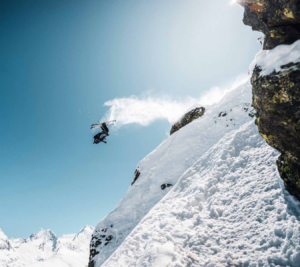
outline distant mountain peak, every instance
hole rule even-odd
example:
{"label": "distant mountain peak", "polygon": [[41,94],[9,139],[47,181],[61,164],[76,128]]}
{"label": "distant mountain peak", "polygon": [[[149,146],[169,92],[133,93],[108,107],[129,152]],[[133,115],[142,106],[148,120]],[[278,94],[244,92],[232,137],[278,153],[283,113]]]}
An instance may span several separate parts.
{"label": "distant mountain peak", "polygon": [[[89,245],[94,228],[87,225],[82,228],[78,234],[69,234],[59,237],[50,229],[43,229],[33,234],[28,238],[18,238],[9,240],[2,230],[0,228],[0,266],[6,267],[13,266],[32,266],[39,267],[54,266],[58,267],[63,266],[86,266],[89,252]],[[6,250],[5,253],[1,253],[1,250]]]}
{"label": "distant mountain peak", "polygon": [[11,249],[11,245],[8,239],[8,238],[4,233],[0,227],[0,250],[9,250]]}
{"label": "distant mountain peak", "polygon": [[57,240],[58,237],[56,235],[52,230],[48,229],[46,230],[41,230],[38,232],[31,235],[30,238],[32,240],[40,239],[53,240]]}

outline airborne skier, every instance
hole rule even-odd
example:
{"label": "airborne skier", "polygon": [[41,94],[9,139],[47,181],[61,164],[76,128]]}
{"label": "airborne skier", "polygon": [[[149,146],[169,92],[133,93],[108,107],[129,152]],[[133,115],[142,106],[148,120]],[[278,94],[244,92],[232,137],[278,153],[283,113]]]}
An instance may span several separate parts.
{"label": "airborne skier", "polygon": [[100,132],[94,136],[94,143],[92,144],[97,144],[101,142],[106,143],[106,137],[109,136],[109,130],[107,126],[108,125],[114,125],[112,124],[116,121],[111,121],[107,122],[93,124],[91,125],[91,129],[98,128],[98,127],[102,129],[102,132]]}

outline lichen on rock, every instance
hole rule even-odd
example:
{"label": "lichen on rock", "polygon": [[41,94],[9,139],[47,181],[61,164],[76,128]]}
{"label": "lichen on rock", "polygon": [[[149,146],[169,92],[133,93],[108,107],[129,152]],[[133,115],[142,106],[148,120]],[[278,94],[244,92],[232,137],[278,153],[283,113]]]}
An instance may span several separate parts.
{"label": "lichen on rock", "polygon": [[193,120],[198,119],[198,118],[203,116],[205,112],[205,108],[203,107],[198,107],[194,109],[185,114],[178,122],[173,125],[171,129],[170,134],[171,135],[175,132],[179,130],[179,129],[192,122]]}
{"label": "lichen on rock", "polygon": [[237,0],[238,3],[242,5],[245,9],[243,21],[245,24],[251,26],[254,31],[259,31],[264,33],[265,35],[264,49],[271,49],[275,47],[280,44],[291,44],[296,40],[300,39],[300,0],[283,0],[279,1],[267,0]]}
{"label": "lichen on rock", "polygon": [[282,67],[282,71],[277,72],[274,70],[271,74],[264,76],[260,76],[261,68],[257,65],[254,69],[251,81],[253,88],[253,106],[257,113],[256,123],[261,134],[268,143],[270,145],[278,150],[282,153],[277,163],[279,172],[289,192],[300,198],[300,109],[300,63],[290,63]]}
{"label": "lichen on rock", "polygon": [[253,98],[253,106],[256,111],[256,123],[260,133],[269,145],[277,149],[281,154],[277,162],[278,170],[283,180],[288,191],[296,196],[300,201],[300,61],[300,48],[298,40],[300,39],[300,0],[282,0],[278,1],[266,0],[237,0],[245,9],[243,21],[245,24],[251,26],[253,30],[262,32],[265,36],[263,44],[263,50],[258,53],[251,67],[252,75],[251,79]]}

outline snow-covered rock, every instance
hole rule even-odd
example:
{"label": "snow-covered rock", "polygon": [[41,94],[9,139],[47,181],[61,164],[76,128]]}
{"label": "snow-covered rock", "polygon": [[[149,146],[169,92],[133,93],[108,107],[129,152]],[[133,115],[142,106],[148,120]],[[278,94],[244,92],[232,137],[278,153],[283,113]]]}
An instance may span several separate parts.
{"label": "snow-covered rock", "polygon": [[[270,75],[273,72],[278,72],[287,71],[288,68],[282,68],[290,63],[300,63],[300,40],[299,40],[290,45],[285,45],[283,44],[278,46],[271,50],[262,50],[256,54],[255,58],[252,62],[249,68],[252,75],[254,69],[257,65],[260,69],[259,77],[266,76]],[[298,69],[294,65],[288,69]]]}
{"label": "snow-covered rock", "polygon": [[192,122],[193,120],[198,119],[198,118],[203,116],[205,112],[205,108],[203,107],[197,107],[184,114],[179,120],[179,121],[172,125],[170,132],[170,135],[177,131],[186,125]]}
{"label": "snow-covered rock", "polygon": [[251,84],[247,81],[230,92],[217,104],[207,107],[204,115],[177,131],[146,157],[138,164],[138,170],[140,174],[132,186],[130,186],[125,196],[117,205],[113,211],[109,214],[96,226],[91,243],[90,266],[94,266],[99,267],[106,261],[150,210],[167,194],[172,190],[172,186],[161,186],[164,185],[175,185],[184,172],[188,170],[191,166],[213,146],[229,133],[239,128],[246,123],[253,120],[249,115],[251,111]]}
{"label": "snow-covered rock", "polygon": [[33,234],[28,238],[21,238],[8,240],[2,231],[0,231],[0,245],[4,235],[11,248],[0,251],[0,267],[49,267],[85,267],[87,266],[89,251],[89,245],[94,228],[90,226],[86,226],[77,234],[64,235],[59,238],[50,230],[42,230],[37,233]]}

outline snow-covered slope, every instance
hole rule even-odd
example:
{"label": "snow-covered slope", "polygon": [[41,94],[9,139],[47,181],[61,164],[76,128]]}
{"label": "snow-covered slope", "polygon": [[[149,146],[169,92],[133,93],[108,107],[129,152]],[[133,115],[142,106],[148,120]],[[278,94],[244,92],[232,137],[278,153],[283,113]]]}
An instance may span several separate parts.
{"label": "snow-covered slope", "polygon": [[[4,249],[0,249],[0,267],[34,267],[54,267],[86,267],[88,262],[89,244],[94,227],[86,226],[77,234],[65,235],[59,238],[50,230],[42,230],[26,239],[22,238],[8,240],[2,231],[0,231],[0,247],[4,247]],[[9,246],[3,246],[2,243],[6,244],[8,242]]]}
{"label": "snow-covered slope", "polygon": [[102,266],[109,267],[121,266],[126,267],[153,267],[162,266],[166,267],[231,266],[287,266],[300,267],[300,210],[299,203],[293,199],[283,188],[275,164],[278,153],[268,145],[260,135],[253,120],[228,134],[201,157],[181,178],[171,192],[150,211],[119,248]]}
{"label": "snow-covered slope", "polygon": [[[91,249],[92,259],[96,267],[101,266],[122,243],[134,228],[143,218],[173,187],[168,187],[163,190],[161,186],[166,184],[175,185],[184,172],[188,169],[213,146],[226,136],[226,134],[238,129],[246,123],[253,120],[249,115],[251,108],[251,86],[249,80],[226,95],[221,102],[212,106],[206,107],[206,112],[203,117],[199,118],[172,135],[138,164],[138,168],[140,175],[134,184],[130,186],[124,198],[117,204],[116,208],[97,225],[93,234],[91,245]],[[123,264],[114,266],[128,266]]]}

